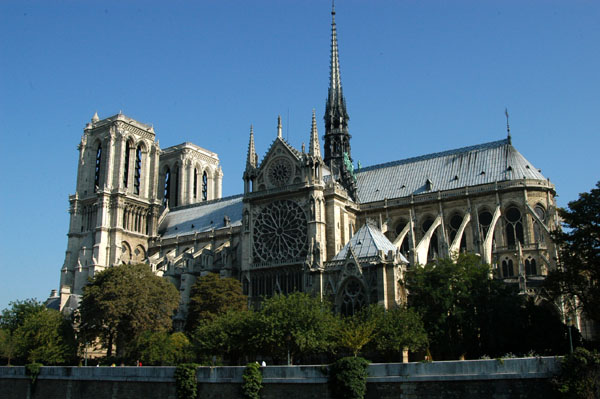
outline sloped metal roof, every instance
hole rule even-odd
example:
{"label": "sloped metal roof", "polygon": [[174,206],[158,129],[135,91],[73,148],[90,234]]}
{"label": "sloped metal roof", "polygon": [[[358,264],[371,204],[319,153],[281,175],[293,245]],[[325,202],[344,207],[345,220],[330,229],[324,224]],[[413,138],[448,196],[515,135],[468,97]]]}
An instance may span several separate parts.
{"label": "sloped metal roof", "polygon": [[[352,250],[359,259],[377,256],[381,250],[386,254],[390,251],[397,252],[396,246],[388,240],[386,236],[377,228],[368,224],[365,224],[359,229],[349,241],[332,260],[335,261],[345,259],[351,246]],[[405,258],[402,259],[408,263]]]}
{"label": "sloped metal roof", "polygon": [[547,180],[544,176],[512,146],[508,139],[496,141],[387,163],[366,167],[356,172],[358,200],[363,203],[427,193],[510,180],[531,179]]}
{"label": "sloped metal roof", "polygon": [[179,235],[191,234],[204,232],[225,227],[225,215],[229,218],[231,227],[241,226],[243,204],[242,203],[243,195],[232,196],[218,200],[202,203],[195,204],[170,211],[166,216],[159,227],[159,235],[163,238],[170,238]]}

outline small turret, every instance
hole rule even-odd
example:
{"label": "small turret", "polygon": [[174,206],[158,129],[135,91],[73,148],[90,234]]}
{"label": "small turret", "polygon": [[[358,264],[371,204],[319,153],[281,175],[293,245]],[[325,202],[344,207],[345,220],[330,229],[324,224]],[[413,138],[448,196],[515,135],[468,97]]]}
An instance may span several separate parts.
{"label": "small turret", "polygon": [[320,158],[321,156],[319,139],[318,134],[316,120],[315,111],[313,108],[312,115],[312,121],[311,134],[309,144],[309,155]]}

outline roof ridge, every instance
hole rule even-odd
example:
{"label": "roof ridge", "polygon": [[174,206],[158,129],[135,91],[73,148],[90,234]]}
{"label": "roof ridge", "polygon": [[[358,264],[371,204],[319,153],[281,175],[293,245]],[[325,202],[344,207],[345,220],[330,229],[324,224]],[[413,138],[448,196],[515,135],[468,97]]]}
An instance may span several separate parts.
{"label": "roof ridge", "polygon": [[424,160],[436,158],[449,155],[462,153],[480,149],[487,149],[503,145],[510,144],[508,139],[503,139],[495,141],[469,146],[433,153],[423,155],[379,164],[368,166],[356,171],[357,174],[367,171],[399,165]]}
{"label": "roof ridge", "polygon": [[244,196],[244,194],[237,194],[233,195],[216,199],[189,204],[176,207],[170,209],[170,212],[172,212],[186,209],[210,205],[213,204],[223,202],[234,199],[240,198]]}

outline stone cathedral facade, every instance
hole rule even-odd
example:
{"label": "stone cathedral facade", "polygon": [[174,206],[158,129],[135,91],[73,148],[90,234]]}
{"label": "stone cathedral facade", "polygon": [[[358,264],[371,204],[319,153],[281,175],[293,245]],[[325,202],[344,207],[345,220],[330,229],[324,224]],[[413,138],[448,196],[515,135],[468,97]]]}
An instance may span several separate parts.
{"label": "stone cathedral facade", "polygon": [[339,311],[347,314],[368,303],[379,303],[387,307],[404,302],[403,275],[407,268],[464,251],[477,253],[493,267],[495,277],[518,285],[523,292],[532,292],[555,265],[556,250],[548,233],[558,227],[554,186],[512,146],[510,137],[496,141],[362,168],[353,166],[349,120],[341,84],[335,15],[333,10],[330,61],[330,82],[324,116],[325,132],[319,137],[315,112],[307,134],[308,148],[295,149],[282,136],[280,118],[273,142],[262,160],[257,154],[251,128],[241,195],[221,198],[222,176],[218,155],[188,142],[161,150],[153,128],[121,114],[100,120],[96,114],[85,128],[79,147],[79,160],[76,191],[70,198],[70,223],[66,256],[61,272],[59,297],[61,309],[76,308],[87,280],[97,272],[120,263],[145,262],[179,288],[182,300],[177,318],[184,320],[191,286],[198,277],[210,272],[237,278],[252,301],[278,293],[302,291],[331,299]]}

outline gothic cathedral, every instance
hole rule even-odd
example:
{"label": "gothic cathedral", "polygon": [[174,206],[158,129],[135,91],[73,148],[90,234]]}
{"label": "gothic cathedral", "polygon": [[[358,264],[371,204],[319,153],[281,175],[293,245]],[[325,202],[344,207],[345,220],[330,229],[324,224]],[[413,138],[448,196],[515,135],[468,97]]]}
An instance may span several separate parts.
{"label": "gothic cathedral", "polygon": [[533,292],[555,264],[556,250],[548,234],[558,226],[554,186],[512,146],[510,135],[497,141],[362,168],[353,166],[347,109],[341,85],[335,14],[332,10],[329,86],[324,116],[323,152],[314,111],[307,148],[295,149],[282,136],[280,118],[275,138],[262,161],[257,154],[251,128],[243,183],[243,195],[221,198],[222,174],[217,154],[188,142],[161,150],[152,127],[120,114],[100,120],[96,114],[86,126],[80,143],[76,193],[70,197],[70,222],[67,251],[61,273],[59,298],[61,310],[77,308],[86,280],[100,270],[122,263],[146,262],[155,272],[174,283],[181,292],[181,304],[176,320],[184,321],[191,287],[198,277],[211,272],[239,279],[251,302],[278,293],[302,291],[330,299],[341,313],[350,314],[367,303],[379,303],[387,308],[406,300],[402,282],[405,269],[442,257],[453,256],[462,251],[476,252],[494,269],[494,277],[518,285],[522,292]]}

